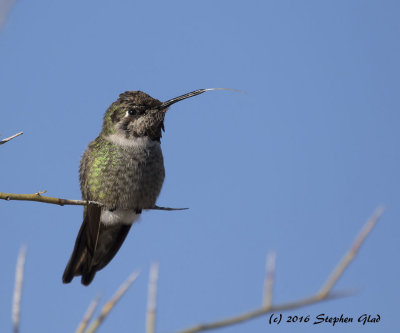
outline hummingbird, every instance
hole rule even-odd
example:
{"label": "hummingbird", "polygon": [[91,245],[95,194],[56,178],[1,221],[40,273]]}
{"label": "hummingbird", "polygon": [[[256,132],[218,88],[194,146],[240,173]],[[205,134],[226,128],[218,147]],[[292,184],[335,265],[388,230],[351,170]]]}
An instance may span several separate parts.
{"label": "hummingbird", "polygon": [[223,89],[222,87],[196,90],[163,102],[156,99],[141,91],[127,91],[119,95],[119,99],[112,103],[105,113],[101,132],[97,138],[88,145],[81,159],[79,173],[81,191],[83,200],[92,201],[100,204],[89,204],[84,208],[83,221],[78,234],[73,251],[62,277],[63,283],[70,283],[75,276],[81,276],[81,283],[86,286],[91,283],[97,271],[103,269],[113,258],[119,250],[134,222],[138,220],[142,210],[151,209],[155,204],[162,187],[165,175],[162,150],[160,144],[162,133],[164,129],[164,118],[169,107],[175,103],[211,90]]}

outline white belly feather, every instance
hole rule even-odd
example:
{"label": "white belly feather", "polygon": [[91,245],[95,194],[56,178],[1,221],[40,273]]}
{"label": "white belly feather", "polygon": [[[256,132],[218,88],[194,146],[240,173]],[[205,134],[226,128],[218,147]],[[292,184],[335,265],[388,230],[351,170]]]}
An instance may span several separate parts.
{"label": "white belly feather", "polygon": [[108,225],[119,224],[133,224],[140,216],[140,214],[138,214],[132,209],[117,209],[113,211],[110,211],[106,209],[102,209],[100,219],[101,223]]}

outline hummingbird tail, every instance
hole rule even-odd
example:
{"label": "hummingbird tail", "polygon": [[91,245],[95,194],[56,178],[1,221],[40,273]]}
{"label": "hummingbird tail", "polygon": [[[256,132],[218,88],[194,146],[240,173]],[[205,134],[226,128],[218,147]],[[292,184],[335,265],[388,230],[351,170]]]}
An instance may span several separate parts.
{"label": "hummingbird tail", "polygon": [[113,258],[119,250],[127,235],[132,225],[130,224],[120,224],[106,225],[100,222],[101,208],[89,206],[85,215],[85,218],[78,234],[73,252],[63,274],[63,283],[70,283],[75,276],[82,276],[81,281],[83,285],[89,285],[97,272],[106,266]]}
{"label": "hummingbird tail", "polygon": [[82,284],[89,285],[95,276],[96,270],[90,270],[90,264],[92,261],[92,257],[89,253],[87,248],[86,231],[86,223],[82,223],[81,228],[77,237],[74,249],[70,259],[65,269],[62,279],[63,283],[70,283],[75,276],[82,275]]}
{"label": "hummingbird tail", "polygon": [[97,241],[99,233],[100,225],[101,208],[94,205],[89,205],[85,210],[84,215],[84,219],[78,234],[72,254],[66,267],[62,279],[64,283],[70,283],[75,276],[82,275],[82,284],[89,285],[95,276],[96,270],[92,268],[93,257],[97,245]]}

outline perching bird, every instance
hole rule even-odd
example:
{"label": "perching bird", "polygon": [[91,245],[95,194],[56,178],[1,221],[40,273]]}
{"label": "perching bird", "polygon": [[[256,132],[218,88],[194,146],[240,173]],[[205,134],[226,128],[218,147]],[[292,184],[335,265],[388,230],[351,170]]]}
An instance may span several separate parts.
{"label": "perching bird", "polygon": [[101,134],[90,143],[83,155],[80,165],[80,183],[83,200],[99,202],[101,206],[92,204],[85,207],[83,222],[79,231],[72,254],[63,274],[63,283],[69,283],[76,276],[82,276],[81,281],[83,285],[89,285],[97,272],[106,266],[117,253],[125,239],[133,223],[137,220],[143,209],[149,209],[153,207],[160,192],[164,179],[165,173],[160,142],[166,112],[171,105],[177,102],[217,88],[200,89],[166,101],[162,102],[140,91],[128,91],[120,95],[118,100],[113,103],[107,110],[105,114]]}

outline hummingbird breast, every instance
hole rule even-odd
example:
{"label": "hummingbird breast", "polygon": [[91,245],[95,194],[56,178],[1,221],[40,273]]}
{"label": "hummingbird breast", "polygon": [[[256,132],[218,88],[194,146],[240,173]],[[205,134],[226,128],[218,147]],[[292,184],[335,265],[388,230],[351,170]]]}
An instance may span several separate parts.
{"label": "hummingbird breast", "polygon": [[154,141],[147,137],[129,138],[112,135],[105,138],[100,136],[89,145],[84,154],[81,161],[80,174],[82,197],[86,200],[98,201],[111,211],[116,210],[137,210],[150,208],[154,205],[159,194],[164,180],[165,173],[162,153],[159,141]]}

